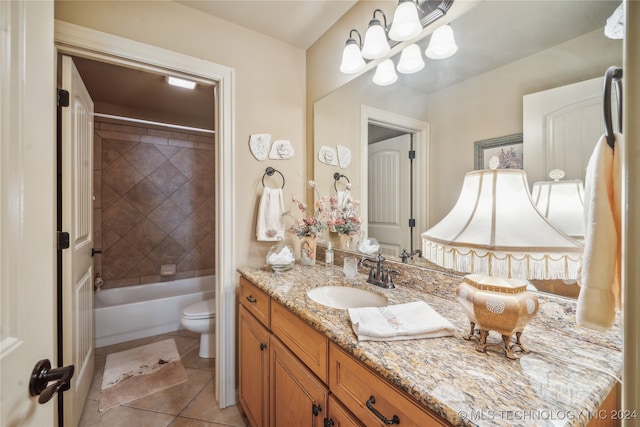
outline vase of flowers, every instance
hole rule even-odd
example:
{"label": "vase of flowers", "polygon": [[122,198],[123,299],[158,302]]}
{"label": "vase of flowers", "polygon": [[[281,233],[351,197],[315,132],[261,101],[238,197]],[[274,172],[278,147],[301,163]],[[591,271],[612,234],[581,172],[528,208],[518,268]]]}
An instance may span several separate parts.
{"label": "vase of flowers", "polygon": [[352,249],[354,236],[359,235],[361,224],[361,219],[358,212],[359,202],[352,199],[350,192],[348,183],[347,191],[337,196],[330,197],[330,206],[328,214],[329,219],[327,224],[330,230],[339,234],[340,238],[341,247],[345,249]]}
{"label": "vase of flowers", "polygon": [[[289,233],[294,234],[300,239],[300,257],[302,265],[315,265],[317,238],[327,227],[327,222],[326,218],[327,212],[327,197],[318,197],[315,203],[313,216],[308,214],[308,206],[300,200],[300,196],[294,196],[292,200],[302,214],[302,217],[294,217],[289,210],[288,214],[294,218],[294,221],[287,230]],[[307,186],[313,189],[317,196],[316,186],[314,181],[309,181]]]}

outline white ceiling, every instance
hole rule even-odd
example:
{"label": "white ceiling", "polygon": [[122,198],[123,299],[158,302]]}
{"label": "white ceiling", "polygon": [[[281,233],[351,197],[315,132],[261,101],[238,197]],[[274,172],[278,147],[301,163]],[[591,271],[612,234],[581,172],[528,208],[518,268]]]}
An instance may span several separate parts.
{"label": "white ceiling", "polygon": [[231,1],[219,0],[210,1],[196,0],[174,0],[180,3],[206,13],[285,42],[292,45],[306,50],[358,1],[356,0],[292,0],[282,1],[260,0],[235,0]]}

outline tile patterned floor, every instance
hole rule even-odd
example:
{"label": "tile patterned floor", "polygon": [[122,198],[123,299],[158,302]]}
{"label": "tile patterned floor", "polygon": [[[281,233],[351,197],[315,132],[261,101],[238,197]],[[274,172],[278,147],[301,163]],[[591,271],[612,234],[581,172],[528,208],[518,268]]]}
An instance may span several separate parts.
{"label": "tile patterned floor", "polygon": [[[227,427],[249,427],[248,422],[237,406],[220,409],[214,397],[214,378],[215,372],[214,359],[203,359],[198,356],[200,335],[184,330],[174,332],[108,346],[96,349],[96,369],[93,380],[85,405],[79,426],[84,427]],[[103,412],[98,411],[99,396],[106,357],[108,354],[118,352],[154,342],[163,340],[169,338],[174,339],[187,373],[188,381],[113,408]]]}

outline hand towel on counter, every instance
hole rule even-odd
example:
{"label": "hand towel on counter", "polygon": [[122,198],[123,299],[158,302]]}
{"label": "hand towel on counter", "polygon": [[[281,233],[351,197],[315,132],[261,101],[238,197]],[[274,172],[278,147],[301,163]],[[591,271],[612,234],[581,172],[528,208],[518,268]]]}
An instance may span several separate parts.
{"label": "hand towel on counter", "polygon": [[284,240],[285,225],[284,218],[284,210],[283,193],[282,188],[273,188],[265,187],[259,203],[256,231],[257,231],[257,241],[279,241]]}
{"label": "hand towel on counter", "polygon": [[357,335],[359,341],[392,341],[450,336],[454,334],[455,329],[452,323],[439,314],[424,301],[417,301],[408,303],[383,307],[348,308],[353,330]]}
{"label": "hand towel on counter", "polygon": [[615,150],[608,146],[605,135],[600,138],[588,163],[585,181],[585,246],[578,283],[581,287],[578,299],[576,318],[579,325],[595,330],[604,331],[609,330],[615,321],[616,309],[620,307],[621,275],[621,156],[623,136],[615,132]]}

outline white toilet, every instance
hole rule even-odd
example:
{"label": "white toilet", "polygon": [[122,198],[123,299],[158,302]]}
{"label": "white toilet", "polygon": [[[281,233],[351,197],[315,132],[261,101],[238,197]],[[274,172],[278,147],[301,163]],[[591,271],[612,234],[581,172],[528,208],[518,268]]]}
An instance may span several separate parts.
{"label": "white toilet", "polygon": [[181,318],[181,323],[187,330],[201,334],[199,356],[202,358],[215,358],[215,299],[209,299],[190,305],[183,310]]}

